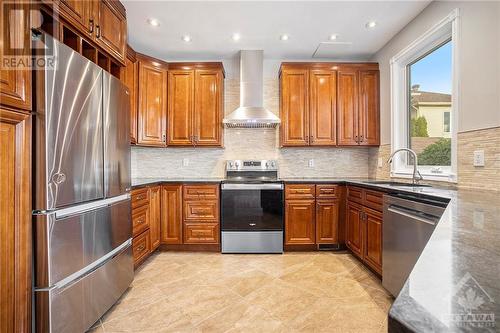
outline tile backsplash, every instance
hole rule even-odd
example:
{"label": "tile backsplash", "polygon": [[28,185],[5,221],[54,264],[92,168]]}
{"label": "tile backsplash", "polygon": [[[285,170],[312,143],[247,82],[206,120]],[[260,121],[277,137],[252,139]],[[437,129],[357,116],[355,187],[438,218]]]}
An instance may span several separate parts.
{"label": "tile backsplash", "polygon": [[[224,161],[230,159],[274,159],[278,160],[281,177],[367,177],[369,173],[369,148],[279,148],[279,130],[259,129],[224,129],[224,148],[162,148],[132,147],[132,178],[173,178],[177,177],[186,178],[224,177]],[[279,115],[279,81],[274,79],[264,79],[264,107]],[[229,113],[239,106],[239,84],[237,80],[225,79],[225,114]],[[310,159],[314,160],[314,167],[308,167]],[[183,167],[183,159],[187,159],[188,165]]]}

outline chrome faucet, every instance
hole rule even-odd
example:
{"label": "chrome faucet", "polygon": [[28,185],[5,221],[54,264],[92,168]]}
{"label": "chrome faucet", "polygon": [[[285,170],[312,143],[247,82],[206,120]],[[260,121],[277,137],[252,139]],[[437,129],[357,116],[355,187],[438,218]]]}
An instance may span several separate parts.
{"label": "chrome faucet", "polygon": [[387,162],[388,164],[392,163],[394,155],[399,152],[402,151],[406,151],[410,153],[413,157],[413,184],[418,184],[420,180],[424,179],[423,178],[417,168],[418,162],[417,154],[412,150],[408,148],[402,148],[395,150],[391,155]]}

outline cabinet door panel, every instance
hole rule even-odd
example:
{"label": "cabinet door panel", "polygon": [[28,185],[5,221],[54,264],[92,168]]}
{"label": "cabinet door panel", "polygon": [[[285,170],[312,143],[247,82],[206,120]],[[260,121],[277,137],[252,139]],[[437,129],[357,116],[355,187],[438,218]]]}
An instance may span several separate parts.
{"label": "cabinet door panel", "polygon": [[0,140],[1,144],[0,155],[0,282],[0,303],[1,309],[0,332],[31,332],[31,327],[30,319],[31,315],[31,223],[31,193],[30,186],[31,166],[30,155],[31,121],[29,115],[0,109]]}
{"label": "cabinet door panel", "polygon": [[132,248],[134,263],[134,268],[140,265],[140,263],[146,259],[151,251],[150,234],[150,230],[145,230],[144,232],[137,236],[133,238],[132,243]]}
{"label": "cabinet door panel", "polygon": [[347,206],[346,231],[346,244],[351,250],[355,254],[360,257],[362,257],[362,239],[363,235],[362,228],[362,208],[361,206],[351,202],[348,202]]}
{"label": "cabinet door panel", "polygon": [[218,201],[212,200],[199,200],[195,201],[184,201],[184,205],[183,218],[185,222],[217,222],[219,219],[219,208]]}
{"label": "cabinet door panel", "polygon": [[133,236],[137,236],[138,235],[149,228],[149,219],[150,221],[149,215],[150,217],[149,205],[146,205],[132,210],[132,224]]}
{"label": "cabinet door panel", "polygon": [[196,223],[185,223],[183,232],[184,236],[184,244],[215,244],[219,243],[219,225],[214,223],[204,223],[200,224]]}
{"label": "cabinet door panel", "polygon": [[190,70],[173,70],[168,72],[168,145],[188,145],[192,144],[193,113],[194,91],[194,71]]}
{"label": "cabinet door panel", "polygon": [[139,85],[138,89],[139,93],[138,128],[138,144],[157,146],[165,146],[166,112],[167,75],[166,70],[159,66],[155,66],[148,61],[139,60]]}
{"label": "cabinet door panel", "polygon": [[325,243],[330,244],[334,244],[338,243],[338,212],[339,206],[337,200],[318,200],[316,203],[316,243],[318,244]]}
{"label": "cabinet door panel", "polygon": [[217,70],[196,70],[195,85],[195,99],[194,122],[194,132],[196,145],[216,146],[221,144],[222,122],[222,91],[223,87],[222,82],[222,73]]}
{"label": "cabinet door panel", "polygon": [[[31,56],[31,35],[29,27],[29,17],[28,2],[21,3],[19,0],[19,4],[1,4],[2,19],[1,23],[0,48],[1,61],[8,61],[12,57]],[[31,72],[28,68],[24,70],[15,66],[13,70],[3,69],[0,70],[0,103],[6,106],[31,111]]]}
{"label": "cabinet door panel", "polygon": [[379,212],[366,208],[365,207],[365,212],[366,220],[365,218],[366,229],[365,231],[366,237],[364,249],[363,258],[367,264],[380,274],[382,274],[382,214]]}
{"label": "cabinet door panel", "polygon": [[379,94],[379,71],[371,71],[361,71],[359,77],[360,83],[359,94],[359,140],[361,145],[380,145]]}
{"label": "cabinet door panel", "polygon": [[122,82],[127,86],[129,90],[130,102],[130,135],[131,143],[137,143],[137,120],[138,116],[137,111],[137,105],[138,73],[138,66],[137,62],[129,57],[127,57],[125,62],[126,66],[122,68],[121,78]]}
{"label": "cabinet door panel", "polygon": [[182,244],[182,185],[162,185],[161,202],[161,244]]}
{"label": "cabinet door panel", "polygon": [[337,121],[338,125],[338,145],[357,145],[358,131],[358,78],[357,71],[353,70],[352,71],[342,70],[338,72],[338,117]]}
{"label": "cabinet door panel", "polygon": [[310,78],[310,145],[336,145],[336,90],[337,86],[336,81],[336,71],[315,70],[311,70]]}
{"label": "cabinet door panel", "polygon": [[281,135],[281,142],[282,146],[305,146],[309,144],[309,110],[308,91],[309,87],[308,80],[308,70],[284,70],[281,75],[281,105],[280,115],[282,123],[280,127]]}
{"label": "cabinet door panel", "polygon": [[125,61],[127,35],[127,27],[126,18],[114,7],[113,0],[100,0],[95,2],[98,7],[99,19],[96,28],[96,40],[103,48],[122,62]]}
{"label": "cabinet door panel", "polygon": [[285,245],[302,244],[315,244],[315,200],[288,200],[285,204]]}
{"label": "cabinet door panel", "polygon": [[151,188],[150,189],[150,202],[149,206],[150,210],[150,235],[151,251],[154,251],[160,244],[160,235],[161,201],[160,197],[161,195],[161,186],[156,186]]}

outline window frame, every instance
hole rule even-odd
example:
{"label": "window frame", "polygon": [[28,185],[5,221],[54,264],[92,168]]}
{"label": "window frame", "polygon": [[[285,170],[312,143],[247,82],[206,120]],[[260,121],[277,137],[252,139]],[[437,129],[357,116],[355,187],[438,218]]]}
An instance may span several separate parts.
{"label": "window frame", "polygon": [[[409,65],[415,62],[451,40],[452,44],[452,72],[451,125],[451,166],[447,167],[429,166],[418,166],[418,170],[426,180],[457,182],[457,136],[459,109],[459,73],[458,69],[459,57],[459,10],[455,9],[430,29],[393,57],[390,62],[391,88],[391,151],[409,147],[409,129],[410,125],[409,96],[412,89],[408,87],[409,81]],[[390,172],[391,177],[404,178],[412,178],[414,169],[407,163],[408,154],[400,153],[394,157]]]}

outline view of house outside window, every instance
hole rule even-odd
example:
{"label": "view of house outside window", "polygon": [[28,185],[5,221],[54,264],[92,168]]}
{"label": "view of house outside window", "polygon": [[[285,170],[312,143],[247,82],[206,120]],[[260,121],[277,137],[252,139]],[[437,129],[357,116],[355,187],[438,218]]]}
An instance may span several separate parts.
{"label": "view of house outside window", "polygon": [[407,66],[409,80],[408,87],[410,121],[409,126],[409,147],[417,153],[419,165],[426,166],[447,167],[451,166],[451,145],[452,135],[451,131],[452,117],[451,101],[452,77],[452,42],[448,41],[421,58]]}

